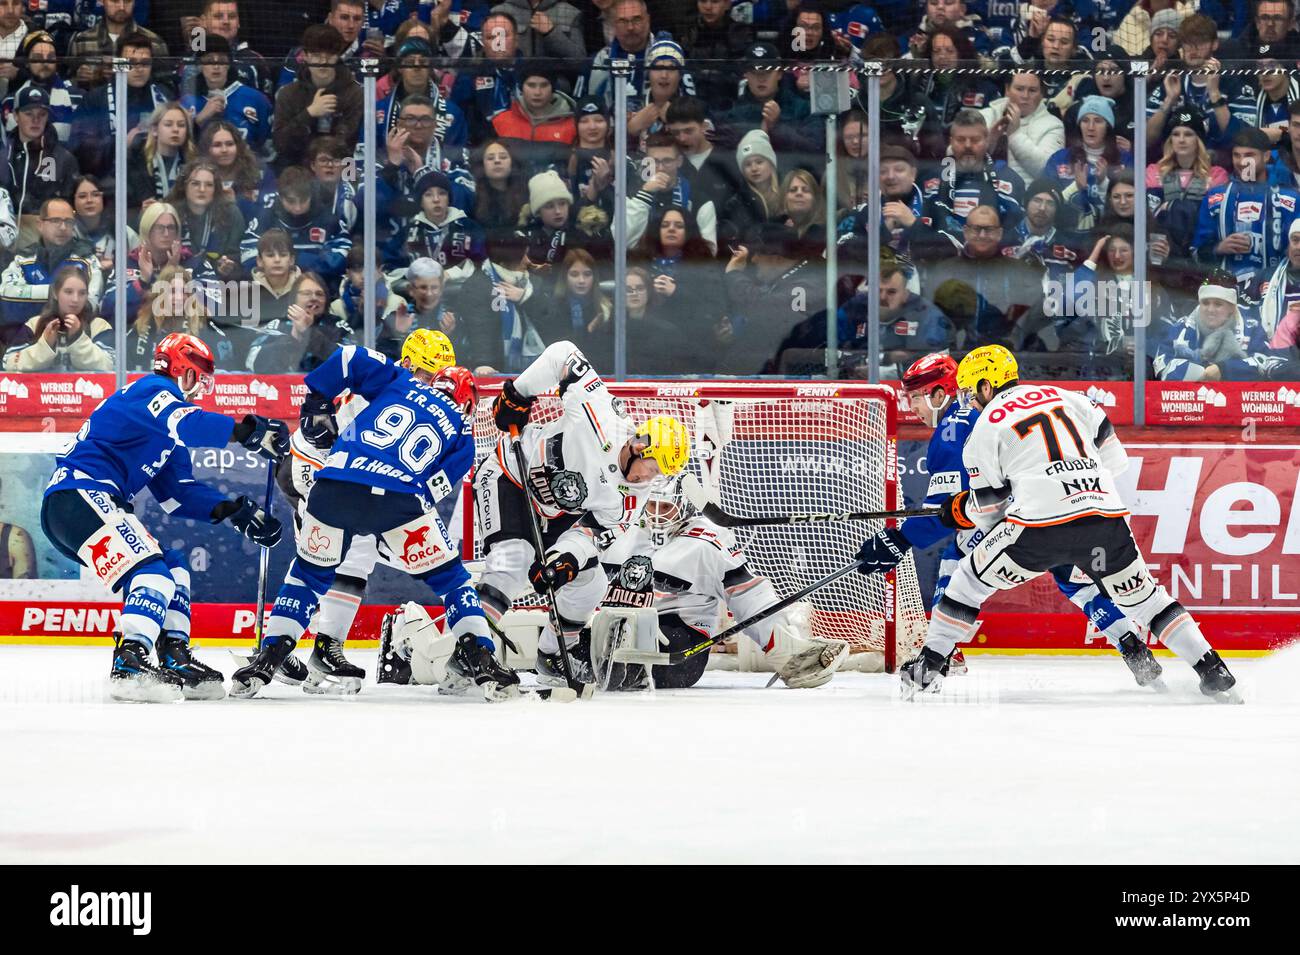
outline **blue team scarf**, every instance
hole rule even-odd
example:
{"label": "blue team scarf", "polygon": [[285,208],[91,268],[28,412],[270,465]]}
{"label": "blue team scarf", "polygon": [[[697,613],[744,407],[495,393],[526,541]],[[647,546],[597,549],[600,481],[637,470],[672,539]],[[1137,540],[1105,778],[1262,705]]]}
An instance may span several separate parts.
{"label": "blue team scarf", "polygon": [[[505,349],[507,370],[518,373],[523,370],[523,338],[524,330],[514,303],[507,298],[502,297],[503,308],[501,310],[501,336]],[[483,266],[485,274],[494,285],[502,281],[491,260],[485,260]]]}

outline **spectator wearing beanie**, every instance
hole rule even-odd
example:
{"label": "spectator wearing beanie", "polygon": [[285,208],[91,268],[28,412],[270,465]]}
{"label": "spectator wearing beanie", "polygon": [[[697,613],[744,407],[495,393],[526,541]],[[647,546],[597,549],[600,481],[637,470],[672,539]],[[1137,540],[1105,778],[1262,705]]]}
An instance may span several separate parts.
{"label": "spectator wearing beanie", "polygon": [[555,90],[551,78],[555,72],[554,65],[543,61],[531,61],[518,68],[519,88],[509,109],[492,119],[492,127],[497,136],[510,142],[514,151],[527,170],[536,171],[563,166],[576,135],[574,102],[567,94]]}
{"label": "spectator wearing beanie", "polygon": [[1110,179],[1116,174],[1132,168],[1132,156],[1118,145],[1114,131],[1115,116],[1112,103],[1107,97],[1093,96],[1084,100],[1079,106],[1077,123],[1067,133],[1066,146],[1053,154],[1048,161],[1044,174],[1056,179],[1069,210],[1062,224],[1081,230],[1089,229],[1103,214]]}
{"label": "spectator wearing beanie", "polygon": [[327,283],[335,283],[342,277],[352,244],[352,238],[343,220],[336,211],[330,198],[318,194],[310,174],[301,167],[294,166],[285,170],[277,179],[277,191],[269,203],[250,219],[241,244],[241,263],[245,269],[251,269],[257,258],[259,238],[270,229],[283,229],[290,237],[297,265],[307,271],[317,272]]}
{"label": "spectator wearing beanie", "polygon": [[50,113],[50,124],[62,144],[67,145],[70,141],[72,116],[84,93],[60,75],[59,67],[56,44],[50,33],[38,30],[27,34],[19,48],[16,62],[20,69],[11,84],[9,93],[0,105],[0,115],[3,119],[5,130],[12,134],[15,128],[14,105],[19,94],[27,87],[38,87],[44,90],[48,98]]}
{"label": "spectator wearing beanie", "polygon": [[1184,107],[1175,112],[1169,123],[1170,128],[1160,160],[1149,164],[1145,173],[1149,205],[1155,210],[1156,230],[1148,234],[1148,241],[1154,258],[1167,257],[1174,248],[1181,255],[1189,255],[1202,201],[1209,191],[1224,185],[1230,180],[1227,171],[1215,164],[1204,144],[1205,124],[1198,112]]}
{"label": "spectator wearing beanie", "polygon": [[689,95],[694,87],[684,83],[686,64],[684,53],[678,44],[667,38],[662,38],[655,41],[646,52],[646,88],[643,105],[628,116],[628,136],[643,145],[647,134],[661,131],[665,128],[667,111],[670,103],[681,94]]}
{"label": "spectator wearing beanie", "polygon": [[759,128],[747,133],[741,140],[735,156],[741,180],[732,195],[725,200],[719,215],[718,230],[719,241],[730,250],[742,245],[745,237],[757,226],[775,219],[781,204],[781,197],[778,160],[766,132]]}
{"label": "spectator wearing beanie", "polygon": [[483,230],[464,211],[451,205],[452,185],[448,175],[434,169],[422,175],[415,185],[414,195],[420,207],[392,237],[381,252],[383,268],[392,282],[401,278],[412,260],[425,257],[433,259],[443,268],[448,292],[463,284],[487,256]]}
{"label": "spectator wearing beanie", "polygon": [[1088,96],[1101,95],[1111,100],[1116,123],[1115,131],[1121,147],[1131,152],[1135,135],[1133,96],[1127,77],[1130,67],[1130,58],[1116,46],[1098,52],[1094,70],[1090,73],[1076,74],[1061,92],[1049,101],[1049,109],[1061,117],[1067,129],[1076,124],[1079,106]]}
{"label": "spectator wearing beanie", "polygon": [[[1213,148],[1227,145],[1231,138],[1232,112],[1242,110],[1249,112],[1255,89],[1233,77],[1223,77],[1217,72],[1189,72],[1166,75],[1161,83],[1153,85],[1147,104],[1148,116],[1146,130],[1149,142],[1160,143],[1165,135],[1169,115],[1179,107],[1189,106],[1198,110],[1207,118],[1207,145]],[[1186,18],[1179,29],[1179,46],[1182,63],[1188,70],[1204,70],[1216,54],[1219,42],[1216,23],[1208,17],[1198,14]]]}
{"label": "spectator wearing beanie", "polygon": [[1026,190],[1025,217],[1017,224],[1004,230],[1005,254],[1019,259],[1037,262],[1044,266],[1050,279],[1061,280],[1081,263],[1087,254],[1086,237],[1079,233],[1062,229],[1058,225],[1058,217],[1065,204],[1057,183],[1049,177],[1040,177],[1032,182]]}
{"label": "spectator wearing beanie", "polygon": [[[612,124],[600,98],[588,96],[578,101],[575,108],[576,122],[576,136],[567,163],[567,179],[574,184],[574,191],[587,202],[600,205],[607,213],[612,213],[614,204],[613,187],[614,170],[613,165]],[[629,165],[629,182],[635,182],[635,170]]]}
{"label": "spectator wearing beanie", "polygon": [[1026,183],[1041,175],[1051,156],[1066,144],[1063,122],[1048,110],[1040,77],[1031,71],[1012,73],[1006,86],[1006,95],[980,111],[989,126],[991,137],[990,149],[996,153],[999,142],[1005,141],[1008,165]]}
{"label": "spectator wearing beanie", "polygon": [[[1152,60],[1154,69],[1161,69],[1167,60],[1176,58],[1176,34],[1184,18],[1195,11],[1195,3],[1190,0],[1138,0],[1129,11],[1112,36],[1113,43],[1134,58]],[[1166,31],[1165,36],[1156,39],[1156,33]]]}

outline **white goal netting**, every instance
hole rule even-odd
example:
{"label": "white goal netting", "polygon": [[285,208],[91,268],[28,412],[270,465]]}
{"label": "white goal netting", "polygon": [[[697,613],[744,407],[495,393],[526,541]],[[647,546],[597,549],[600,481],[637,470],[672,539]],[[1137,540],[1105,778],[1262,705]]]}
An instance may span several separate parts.
{"label": "white goal netting", "polygon": [[[744,517],[807,512],[881,510],[903,506],[896,475],[894,392],[883,386],[782,383],[632,383],[610,384],[636,422],[657,414],[674,414],[692,433],[692,469],[728,512]],[[888,669],[907,659],[924,638],[926,620],[911,556],[890,577],[850,574],[811,595],[813,633],[849,641],[855,653],[875,652]],[[735,533],[754,570],[770,578],[784,597],[851,561],[864,539],[883,528],[884,523],[855,521],[737,529]],[[488,455],[501,436],[491,422],[492,391],[482,398],[474,426],[479,460]],[[533,405],[532,422],[552,421],[562,410],[557,397],[542,397]]]}

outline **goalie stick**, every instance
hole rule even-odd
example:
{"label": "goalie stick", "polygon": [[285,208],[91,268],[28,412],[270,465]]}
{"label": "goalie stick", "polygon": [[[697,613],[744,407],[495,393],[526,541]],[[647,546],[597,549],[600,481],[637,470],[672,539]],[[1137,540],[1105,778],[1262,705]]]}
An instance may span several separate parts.
{"label": "goalie stick", "polygon": [[817,590],[830,584],[844,576],[859,569],[862,562],[856,560],[834,571],[797,592],[743,621],[737,623],[720,634],[681,651],[665,653],[622,648],[614,651],[612,658],[615,662],[640,664],[648,666],[659,665],[678,665],[752,626],[800,601]]}
{"label": "goalie stick", "polygon": [[[529,524],[538,561],[544,566],[546,560],[544,543],[538,514],[533,504],[533,497],[528,478],[528,469],[519,437],[520,433],[517,427],[511,426],[510,431],[511,443],[525,499],[525,507],[528,513]],[[547,609],[551,625],[554,629],[559,647],[559,654],[565,679],[570,689],[583,699],[590,699],[594,691],[594,685],[576,682],[573,678],[568,649],[565,642],[563,628],[560,621],[553,587],[548,583],[546,587]]]}
{"label": "goalie stick", "polygon": [[747,517],[730,514],[710,500],[707,493],[693,474],[687,474],[682,481],[681,487],[686,498],[704,517],[714,523],[727,528],[765,526],[776,526],[820,522],[870,520],[937,516],[940,510],[933,508],[921,508],[886,511],[803,513],[754,517]]}

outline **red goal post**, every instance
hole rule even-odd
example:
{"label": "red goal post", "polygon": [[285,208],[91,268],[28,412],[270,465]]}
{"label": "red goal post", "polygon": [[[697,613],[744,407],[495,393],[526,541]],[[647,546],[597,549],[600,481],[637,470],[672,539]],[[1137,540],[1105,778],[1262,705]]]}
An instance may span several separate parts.
{"label": "red goal post", "polygon": [[[691,469],[731,514],[752,516],[812,511],[896,510],[903,502],[898,477],[897,428],[899,411],[897,393],[891,386],[830,382],[714,381],[609,382],[635,422],[657,414],[672,414],[684,423],[692,435]],[[887,577],[852,574],[813,594],[811,625],[815,635],[848,640],[854,652],[879,655],[862,668],[893,671],[924,638],[926,620],[911,555]],[[753,570],[770,578],[781,594],[790,593],[851,561],[863,541],[887,523],[858,521],[739,529],[734,533]],[[481,384],[479,408],[474,425],[478,462],[491,452],[501,436],[491,421],[490,408],[501,383]],[[463,509],[464,554],[467,562],[482,558],[475,541],[472,505]],[[532,412],[535,424],[553,420],[562,410],[557,395],[539,397]]]}

